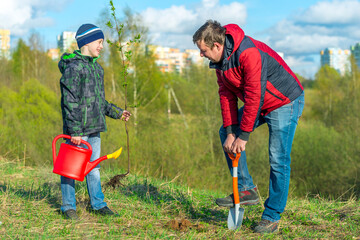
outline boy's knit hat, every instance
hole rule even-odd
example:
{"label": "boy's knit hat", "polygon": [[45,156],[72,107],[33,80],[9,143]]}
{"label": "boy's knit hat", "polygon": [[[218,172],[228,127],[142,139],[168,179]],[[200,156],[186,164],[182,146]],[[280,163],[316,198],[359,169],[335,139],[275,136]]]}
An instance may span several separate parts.
{"label": "boy's knit hat", "polygon": [[83,46],[89,43],[99,39],[104,39],[104,35],[100,28],[92,24],[82,24],[77,31],[75,36],[79,49]]}

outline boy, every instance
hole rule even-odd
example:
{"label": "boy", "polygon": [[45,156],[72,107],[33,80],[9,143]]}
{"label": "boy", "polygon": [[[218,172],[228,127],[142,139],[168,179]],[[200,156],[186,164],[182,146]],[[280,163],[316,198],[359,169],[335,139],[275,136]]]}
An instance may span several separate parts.
{"label": "boy", "polygon": [[[80,50],[76,50],[73,54],[64,53],[58,65],[62,76],[60,80],[61,96],[61,103],[63,122],[63,130],[64,134],[70,135],[71,139],[67,143],[76,145],[80,145],[82,140],[89,142],[92,147],[93,151],[90,161],[94,161],[100,157],[101,142],[100,133],[107,130],[105,119],[105,115],[115,119],[129,120],[130,113],[110,103],[105,100],[103,74],[104,76],[104,70],[96,60],[100,57],[99,54],[103,47],[104,35],[100,28],[92,24],[83,24],[78,30],[75,37]],[[101,188],[99,164],[86,176],[87,188],[93,213],[104,215],[115,215],[115,213],[109,209],[104,201],[104,195]],[[75,193],[75,180],[61,176],[62,205],[61,210],[65,217],[69,219],[77,220]]]}

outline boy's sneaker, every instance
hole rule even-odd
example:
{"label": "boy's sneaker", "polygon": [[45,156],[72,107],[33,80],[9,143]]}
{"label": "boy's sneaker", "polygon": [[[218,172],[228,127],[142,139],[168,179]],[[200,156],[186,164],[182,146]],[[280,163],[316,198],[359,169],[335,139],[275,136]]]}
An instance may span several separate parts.
{"label": "boy's sneaker", "polygon": [[94,214],[99,214],[105,216],[120,216],[116,213],[115,213],[106,206],[102,208],[97,210],[92,210],[92,212],[96,213]]}
{"label": "boy's sneaker", "polygon": [[64,216],[68,219],[75,220],[79,220],[79,217],[77,215],[75,210],[71,209],[68,210],[67,209],[64,213],[63,211]]}
{"label": "boy's sneaker", "polygon": [[257,225],[254,230],[255,233],[272,233],[278,230],[278,222],[272,222],[268,220],[262,219]]}
{"label": "boy's sneaker", "polygon": [[[260,202],[259,199],[257,192],[257,188],[255,186],[255,188],[245,191],[239,192],[240,202],[241,205],[255,205],[259,203]],[[231,194],[230,195],[224,198],[220,198],[216,199],[216,203],[218,206],[225,207],[234,207],[234,196],[235,195]]]}

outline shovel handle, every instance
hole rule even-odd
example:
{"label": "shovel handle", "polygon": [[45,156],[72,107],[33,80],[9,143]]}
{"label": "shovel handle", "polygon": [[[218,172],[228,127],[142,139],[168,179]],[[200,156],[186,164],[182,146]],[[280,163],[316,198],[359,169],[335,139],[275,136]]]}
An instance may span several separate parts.
{"label": "shovel handle", "polygon": [[241,158],[241,153],[238,153],[235,155],[231,153],[228,153],[229,158],[232,160],[233,174],[233,186],[234,202],[235,204],[239,204],[240,203],[238,187],[238,180],[237,171],[239,160],[240,156]]}

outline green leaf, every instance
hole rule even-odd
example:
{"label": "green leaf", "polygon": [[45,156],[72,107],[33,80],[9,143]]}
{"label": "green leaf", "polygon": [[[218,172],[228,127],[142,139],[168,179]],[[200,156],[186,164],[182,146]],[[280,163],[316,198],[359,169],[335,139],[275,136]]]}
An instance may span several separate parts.
{"label": "green leaf", "polygon": [[109,20],[106,24],[109,28],[113,28],[113,27],[110,21]]}

